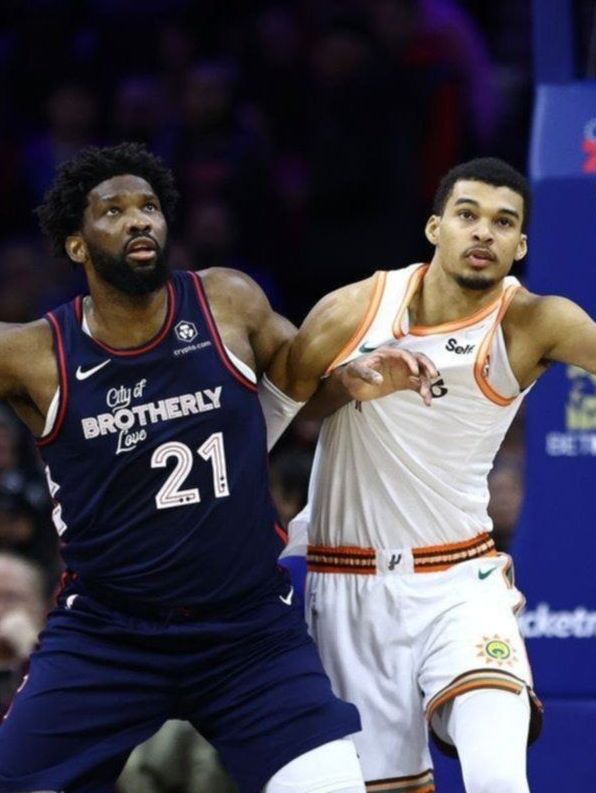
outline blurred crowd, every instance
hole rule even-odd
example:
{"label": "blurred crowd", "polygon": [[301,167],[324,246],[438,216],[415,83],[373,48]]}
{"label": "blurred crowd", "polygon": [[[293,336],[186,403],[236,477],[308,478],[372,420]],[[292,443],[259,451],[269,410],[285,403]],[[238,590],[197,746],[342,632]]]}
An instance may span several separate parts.
{"label": "blurred crowd", "polygon": [[[400,267],[430,255],[422,231],[436,184],[446,170],[461,160],[483,154],[499,155],[525,170],[530,100],[529,66],[530,0],[507,0],[492,5],[478,0],[201,0],[3,0],[0,43],[0,321],[25,323],[85,289],[81,272],[51,255],[37,229],[33,211],[52,181],[57,165],[86,145],[144,140],[174,170],[183,201],[169,241],[172,266],[189,270],[221,265],[242,269],[259,281],[275,308],[297,323],[324,292],[377,270]],[[7,708],[20,679],[60,576],[57,539],[51,526],[51,504],[34,445],[9,412],[0,406],[0,711]],[[230,781],[206,781],[213,766],[209,747],[189,739],[186,725],[171,723],[168,734],[134,756],[121,791],[232,791]],[[303,506],[318,425],[298,419],[271,456],[272,492],[285,523]],[[491,475],[491,510],[499,547],[506,550],[522,498],[523,440],[521,419],[513,427]],[[174,746],[183,754],[164,771],[159,759]]]}

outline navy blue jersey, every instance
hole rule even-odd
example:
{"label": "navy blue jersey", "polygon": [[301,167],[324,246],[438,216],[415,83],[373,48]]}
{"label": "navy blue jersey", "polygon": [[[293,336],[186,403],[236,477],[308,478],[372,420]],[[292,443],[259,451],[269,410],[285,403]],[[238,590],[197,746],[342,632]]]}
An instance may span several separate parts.
{"label": "navy blue jersey", "polygon": [[38,441],[55,504],[54,519],[63,543],[63,555],[68,569],[111,596],[175,606],[213,607],[280,586],[275,563],[283,545],[269,493],[264,420],[254,384],[239,372],[227,355],[210,312],[199,275],[176,272],[169,283],[167,321],[156,337],[141,348],[114,350],[83,332],[81,297],[49,313],[60,374],[60,401],[54,429]]}

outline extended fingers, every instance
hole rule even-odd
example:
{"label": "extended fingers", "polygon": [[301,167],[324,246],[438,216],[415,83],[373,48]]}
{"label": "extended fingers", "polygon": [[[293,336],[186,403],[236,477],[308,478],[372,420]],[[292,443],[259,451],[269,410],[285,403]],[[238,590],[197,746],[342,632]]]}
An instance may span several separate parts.
{"label": "extended fingers", "polygon": [[425,372],[430,379],[432,380],[436,379],[439,375],[439,373],[431,359],[423,353],[417,352],[416,351],[415,355],[421,370]]}

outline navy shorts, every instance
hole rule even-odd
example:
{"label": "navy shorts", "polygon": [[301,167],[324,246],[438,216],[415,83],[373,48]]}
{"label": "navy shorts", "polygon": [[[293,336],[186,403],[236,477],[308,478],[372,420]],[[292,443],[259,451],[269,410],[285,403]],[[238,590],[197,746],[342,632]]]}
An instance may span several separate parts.
{"label": "navy shorts", "polygon": [[168,718],[187,719],[214,745],[241,793],[259,793],[274,773],[296,757],[320,745],[361,730],[356,708],[335,698],[297,605],[288,605],[277,595],[271,595],[265,602],[232,616],[185,622],[159,621],[125,615],[82,593],[73,598],[73,589],[63,595],[60,604],[50,615],[38,649],[31,657],[29,674],[0,727],[0,793],[27,793],[31,791],[64,791],[68,793],[112,793],[116,779],[132,749],[153,734]]}

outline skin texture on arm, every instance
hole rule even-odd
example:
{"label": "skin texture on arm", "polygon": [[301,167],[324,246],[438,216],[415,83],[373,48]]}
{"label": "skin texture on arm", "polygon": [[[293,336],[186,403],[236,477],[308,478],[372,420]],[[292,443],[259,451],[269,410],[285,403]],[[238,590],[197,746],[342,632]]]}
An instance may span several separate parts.
{"label": "skin texture on arm", "polygon": [[585,311],[572,301],[558,296],[540,296],[520,290],[514,299],[503,320],[503,328],[510,362],[513,371],[522,389],[526,388],[540,376],[552,361],[580,367],[596,375],[596,324]]}
{"label": "skin texture on arm", "polygon": [[37,435],[42,433],[47,411],[58,386],[58,372],[54,354],[52,334],[47,321],[40,320],[24,325],[0,324],[0,398],[7,399],[15,411],[33,433]]}
{"label": "skin texture on arm", "polygon": [[292,341],[296,334],[296,329],[292,323],[274,311],[262,289],[248,276],[242,272],[226,268],[210,268],[199,273],[205,289],[213,315],[223,342],[235,355],[252,369],[259,377],[274,365],[283,370]]}
{"label": "skin texture on arm", "polygon": [[291,345],[285,358],[280,357],[275,360],[269,372],[270,379],[286,394],[297,401],[306,401],[312,396],[319,386],[321,378],[359,328],[366,314],[375,284],[374,276],[365,280],[345,286],[323,297],[308,314]]}
{"label": "skin texture on arm", "polygon": [[430,380],[437,375],[436,369],[426,357],[387,345],[337,368],[321,384],[321,379],[342,353],[350,348],[350,343],[365,322],[376,283],[376,275],[367,279],[338,289],[321,299],[307,316],[291,345],[286,359],[276,358],[269,375],[278,388],[297,401],[311,400],[302,414],[309,418],[322,418],[354,399],[362,401],[379,398],[395,391],[408,388],[419,392],[426,404],[431,405]]}

